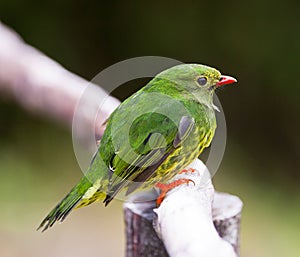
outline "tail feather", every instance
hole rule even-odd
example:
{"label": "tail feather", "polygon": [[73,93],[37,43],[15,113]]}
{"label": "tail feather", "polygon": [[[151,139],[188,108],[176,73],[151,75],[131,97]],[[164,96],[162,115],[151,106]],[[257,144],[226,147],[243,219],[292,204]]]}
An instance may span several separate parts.
{"label": "tail feather", "polygon": [[71,190],[71,192],[51,211],[41,223],[37,230],[39,230],[43,227],[42,232],[53,226],[54,223],[58,221],[63,221],[70,212],[76,205],[80,200],[83,196],[79,194],[77,192],[76,187]]}
{"label": "tail feather", "polygon": [[37,229],[38,230],[42,229],[42,232],[53,226],[54,223],[58,221],[63,221],[67,216],[78,204],[85,194],[88,189],[92,186],[93,186],[86,177],[83,177],[79,183],[70,191],[68,195],[65,196],[56,206],[45,218]]}
{"label": "tail feather", "polygon": [[98,200],[103,200],[106,196],[106,188],[109,182],[107,175],[107,169],[106,165],[102,160],[101,156],[98,153],[98,158],[94,158],[91,165],[88,170],[77,185],[66,195],[64,199],[59,202],[56,206],[46,217],[41,223],[37,230],[43,229],[41,230],[44,231],[53,226],[54,223],[58,221],[62,222],[74,208],[82,207],[90,204]]}

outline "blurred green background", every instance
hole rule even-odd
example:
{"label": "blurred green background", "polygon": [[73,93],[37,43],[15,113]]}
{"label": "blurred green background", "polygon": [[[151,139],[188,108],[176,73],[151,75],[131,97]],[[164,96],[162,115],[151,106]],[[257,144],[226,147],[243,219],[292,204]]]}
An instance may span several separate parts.
{"label": "blurred green background", "polygon": [[[300,203],[299,174],[300,162],[299,111],[300,103],[299,98],[300,90],[298,73],[300,68],[300,2],[295,0],[279,1],[183,1],[179,2],[159,1],[68,1],[0,0],[0,19],[19,33],[28,42],[73,72],[91,80],[101,70],[118,61],[137,56],[154,55],[170,57],[185,62],[196,62],[210,65],[238,78],[239,83],[218,93],[226,116],[228,132],[226,152],[219,171],[214,178],[216,189],[239,195],[244,202],[241,232],[241,252],[244,257],[256,256],[291,257],[299,256]],[[106,209],[99,204],[75,212],[60,226],[56,226],[45,234],[34,231],[36,227],[44,216],[82,175],[74,156],[70,131],[48,120],[28,114],[4,96],[0,96],[0,256],[57,256],[124,256],[124,229],[122,213],[122,203],[116,201]],[[122,99],[129,93],[121,89],[116,96]]]}

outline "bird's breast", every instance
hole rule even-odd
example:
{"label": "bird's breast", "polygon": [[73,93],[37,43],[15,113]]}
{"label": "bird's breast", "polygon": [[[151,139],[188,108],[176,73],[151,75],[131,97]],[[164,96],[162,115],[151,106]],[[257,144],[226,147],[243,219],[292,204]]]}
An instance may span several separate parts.
{"label": "bird's breast", "polygon": [[156,182],[167,183],[171,179],[183,169],[195,160],[203,152],[204,148],[208,147],[213,137],[214,133],[214,128],[211,128],[206,131],[202,128],[198,128],[196,127],[190,135],[186,142],[175,149],[173,151],[166,159],[158,168],[151,178],[144,184],[143,188],[151,187],[155,186]]}

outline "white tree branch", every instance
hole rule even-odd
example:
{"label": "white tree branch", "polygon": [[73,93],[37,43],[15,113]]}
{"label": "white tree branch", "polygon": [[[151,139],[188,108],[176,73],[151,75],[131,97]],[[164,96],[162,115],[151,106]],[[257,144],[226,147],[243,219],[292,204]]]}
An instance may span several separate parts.
{"label": "white tree branch", "polygon": [[[84,91],[89,84],[86,80],[68,71],[56,62],[46,56],[36,49],[26,44],[19,36],[19,35],[4,25],[0,21],[0,93],[13,97],[15,101],[21,105],[27,110],[54,119],[61,123],[71,127],[74,113],[77,104]],[[97,95],[103,98],[108,97],[101,109],[102,113],[99,116],[99,120],[97,124],[101,124],[119,104],[118,100],[107,95],[105,91],[97,86]],[[82,111],[83,114],[87,114],[83,119],[82,129],[95,123],[93,114],[97,111],[99,102],[91,100],[85,104],[86,112]],[[96,131],[96,135],[100,136],[104,129],[98,126],[98,131]]]}
{"label": "white tree branch", "polygon": [[[150,213],[154,206],[153,202],[136,202],[147,196],[133,196],[130,201],[124,205],[125,215],[129,213],[129,210],[143,218],[153,221],[155,230],[159,238],[162,240],[163,244],[159,244],[154,236],[148,236],[152,242],[146,242],[147,239],[140,240],[139,244],[145,244],[143,251],[155,256],[188,257],[200,256],[209,257],[234,257],[238,256],[238,249],[239,223],[242,206],[242,202],[236,197],[224,194],[215,194],[213,186],[211,182],[209,173],[203,163],[198,159],[189,166],[196,169],[196,172],[188,174],[179,174],[173,179],[185,178],[192,179],[196,184],[182,185],[173,189],[169,192],[159,208],[155,209],[151,217]],[[147,255],[136,255],[129,244],[127,247],[127,256],[149,256]],[[145,224],[138,226],[139,233],[143,234],[144,227],[148,226],[146,221]],[[163,248],[159,254],[155,255],[158,247]],[[131,223],[129,214],[129,219],[125,218],[129,227]],[[131,231],[127,231],[127,236],[130,240]],[[156,245],[156,249],[148,246]],[[165,252],[169,253],[166,256]]]}
{"label": "white tree branch", "polygon": [[183,185],[170,191],[166,198],[159,207],[158,209],[154,210],[157,215],[157,227],[160,235],[170,256],[175,257],[202,256],[209,257],[236,257],[233,247],[226,241],[220,237],[214,226],[212,216],[212,204],[214,197],[214,189],[209,176],[209,172],[201,161],[198,159],[187,168],[195,168],[197,170],[190,174],[179,174],[173,179],[186,178],[191,179],[195,182],[194,186],[191,182],[187,185]]}

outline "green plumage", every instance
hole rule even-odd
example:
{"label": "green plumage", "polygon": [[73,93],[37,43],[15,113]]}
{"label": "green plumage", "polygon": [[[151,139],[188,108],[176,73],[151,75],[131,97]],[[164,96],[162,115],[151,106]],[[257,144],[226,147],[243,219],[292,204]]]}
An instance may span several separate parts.
{"label": "green plumage", "polygon": [[87,173],[71,191],[49,214],[43,221],[40,226],[44,230],[53,225],[58,220],[62,221],[74,207],[79,207],[87,205],[97,200],[103,200],[106,205],[110,202],[121,189],[126,189],[128,194],[138,189],[153,187],[158,182],[166,182],[174,176],[182,169],[198,157],[205,147],[209,146],[216,128],[216,123],[213,102],[212,102],[214,90],[221,77],[220,71],[203,65],[193,64],[182,64],[161,72],[144,87],[123,102],[113,113],[109,119],[98,150]]}

